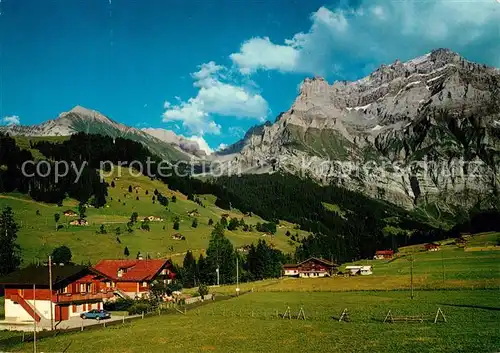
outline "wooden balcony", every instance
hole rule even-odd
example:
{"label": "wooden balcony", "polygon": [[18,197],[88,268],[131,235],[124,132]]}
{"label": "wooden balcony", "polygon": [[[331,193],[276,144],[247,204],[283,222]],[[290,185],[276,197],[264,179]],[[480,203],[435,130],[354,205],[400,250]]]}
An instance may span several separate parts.
{"label": "wooden balcony", "polygon": [[54,302],[59,303],[84,302],[95,300],[100,300],[112,298],[114,295],[113,291],[106,291],[108,292],[88,293],[62,293],[55,296]]}

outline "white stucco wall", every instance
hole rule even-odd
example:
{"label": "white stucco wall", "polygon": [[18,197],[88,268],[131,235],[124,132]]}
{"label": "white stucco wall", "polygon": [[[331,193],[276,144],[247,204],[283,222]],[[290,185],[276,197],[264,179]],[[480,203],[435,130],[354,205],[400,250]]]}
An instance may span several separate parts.
{"label": "white stucco wall", "polygon": [[301,273],[300,272],[299,277],[304,278],[316,278],[323,277],[327,276],[327,273],[323,272],[318,272],[317,275],[313,275],[312,273]]}
{"label": "white stucco wall", "polygon": [[[19,304],[14,303],[11,299],[5,299],[5,316],[7,320],[26,321],[33,321],[31,315]],[[50,300],[36,300],[36,310],[42,318],[50,319]],[[33,300],[25,300],[33,307]],[[55,309],[55,304],[53,304],[53,308]]]}
{"label": "white stucco wall", "polygon": [[[46,319],[50,319],[50,306],[51,304],[49,300],[36,300],[36,309],[40,316],[41,316]],[[31,300],[25,299],[33,308],[34,306],[34,302],[31,298]],[[52,303],[53,313],[54,316],[55,314],[55,305],[56,304]]]}

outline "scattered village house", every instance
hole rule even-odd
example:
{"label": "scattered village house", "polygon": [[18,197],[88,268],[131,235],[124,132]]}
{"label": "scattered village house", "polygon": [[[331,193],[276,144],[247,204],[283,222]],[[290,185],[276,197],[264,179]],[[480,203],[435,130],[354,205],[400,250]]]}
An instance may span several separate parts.
{"label": "scattered village house", "polygon": [[152,222],[162,222],[163,220],[163,218],[159,217],[151,216],[147,216],[149,217],[145,217],[141,219],[141,222],[145,221],[145,219],[147,219]]}
{"label": "scattered village house", "polygon": [[436,251],[440,250],[440,245],[436,243],[427,243],[429,244],[425,244],[425,246],[424,246],[426,251]]}
{"label": "scattered village house", "polygon": [[149,295],[152,284],[156,281],[166,286],[175,278],[175,274],[172,270],[172,264],[170,260],[156,259],[138,259],[134,260],[102,260],[95,265],[95,269],[107,277],[105,284],[107,288],[115,290],[115,294],[123,298],[137,298],[150,296]]}
{"label": "scattered village house", "polygon": [[79,226],[87,226],[89,225],[87,220],[83,219],[76,219],[78,220],[74,220],[70,222],[70,225]]}
{"label": "scattered village house", "polygon": [[283,266],[284,270],[284,275],[286,276],[306,278],[322,277],[331,276],[336,269],[337,265],[329,261],[322,259],[315,258],[313,257],[301,262],[297,264],[286,264]]}
{"label": "scattered village house", "polygon": [[377,250],[375,254],[374,259],[392,259],[394,255],[394,251],[392,250]]}
{"label": "scattered village house", "polygon": [[357,274],[364,275],[369,275],[373,274],[373,271],[372,266],[366,265],[367,266],[360,265],[362,266],[346,266],[346,270],[352,275],[359,275]]}
{"label": "scattered village house", "polygon": [[55,323],[66,320],[92,309],[102,309],[104,301],[114,296],[113,292],[104,285],[104,277],[96,271],[86,266],[74,265],[52,266],[52,292],[50,291],[49,276],[49,267],[32,265],[12,273],[5,277],[0,279],[0,283],[5,289],[5,321],[19,323],[36,320],[43,328],[50,328],[51,315]]}
{"label": "scattered village house", "polygon": [[75,211],[71,210],[68,210],[64,211],[63,215],[69,217],[74,217],[78,215]]}
{"label": "scattered village house", "polygon": [[185,240],[185,236],[183,236],[183,235],[179,233],[176,233],[172,235],[172,239],[175,240]]}

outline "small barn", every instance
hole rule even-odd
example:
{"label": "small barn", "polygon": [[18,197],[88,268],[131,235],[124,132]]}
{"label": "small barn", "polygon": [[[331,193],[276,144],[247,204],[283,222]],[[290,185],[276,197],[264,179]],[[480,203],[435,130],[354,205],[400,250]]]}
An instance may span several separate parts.
{"label": "small barn", "polygon": [[89,225],[87,220],[83,219],[76,219],[78,220],[74,220],[70,222],[70,225],[77,226],[87,226]]}
{"label": "small barn", "polygon": [[183,234],[177,233],[173,235],[172,234],[172,239],[175,240],[185,240],[185,236],[181,235]]}
{"label": "small barn", "polygon": [[63,212],[63,215],[69,217],[74,217],[78,215],[75,211],[71,210],[67,210]]}
{"label": "small barn", "polygon": [[436,251],[440,250],[440,244],[434,243],[427,243],[429,244],[425,244],[425,246],[424,246],[426,251]]}
{"label": "small barn", "polygon": [[367,266],[359,265],[357,266],[346,266],[346,270],[350,272],[348,273],[351,275],[369,275],[373,274],[373,271],[372,266]]}
{"label": "small barn", "polygon": [[394,255],[394,251],[392,250],[377,250],[375,254],[374,259],[392,259]]}

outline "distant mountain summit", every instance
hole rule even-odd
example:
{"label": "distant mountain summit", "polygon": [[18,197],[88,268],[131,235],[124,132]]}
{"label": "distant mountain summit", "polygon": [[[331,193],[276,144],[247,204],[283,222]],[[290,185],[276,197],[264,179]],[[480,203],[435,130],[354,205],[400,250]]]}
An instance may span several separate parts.
{"label": "distant mountain summit", "polygon": [[[274,124],[261,125],[249,131],[244,138],[218,154],[217,159],[231,161],[228,171],[234,172],[234,166],[249,173],[283,171],[306,175],[322,183],[337,183],[408,207],[422,200],[445,199],[449,202],[477,202],[473,194],[490,192],[497,184],[495,163],[499,162],[500,134],[500,70],[465,60],[458,54],[447,49],[440,49],[406,62],[396,61],[389,65],[383,65],[367,77],[353,82],[339,81],[331,85],[321,77],[306,79],[301,85],[300,92],[291,108],[279,116]],[[458,159],[471,163],[481,162],[486,166],[480,176],[472,179],[467,176],[451,175],[450,171]],[[440,168],[432,166],[425,177],[410,168],[418,161],[440,161]],[[388,165],[384,170],[359,167],[370,161]],[[394,170],[395,163],[404,170]]]}
{"label": "distant mountain summit", "polygon": [[76,106],[69,111],[61,113],[58,118],[44,122],[38,125],[25,126],[19,125],[2,127],[1,130],[12,135],[35,136],[68,136],[77,133],[82,132],[90,134],[99,134],[115,138],[120,137],[125,138],[139,142],[145,145],[155,154],[163,158],[171,160],[189,160],[193,156],[188,154],[177,146],[161,140],[139,129],[127,126],[117,122],[97,111],[80,106]]}
{"label": "distant mountain summit", "polygon": [[159,139],[176,147],[184,152],[197,157],[203,158],[207,156],[207,153],[203,150],[197,142],[183,136],[175,134],[173,131],[160,128],[142,128],[141,130]]}

